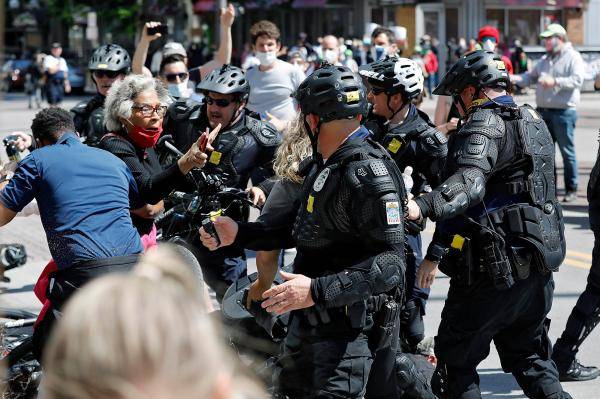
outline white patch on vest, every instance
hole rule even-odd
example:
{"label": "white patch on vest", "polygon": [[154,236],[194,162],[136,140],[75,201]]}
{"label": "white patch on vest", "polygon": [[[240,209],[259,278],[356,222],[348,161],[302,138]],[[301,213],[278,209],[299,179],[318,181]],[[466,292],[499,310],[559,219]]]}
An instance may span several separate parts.
{"label": "white patch on vest", "polygon": [[315,180],[314,184],[313,185],[313,189],[315,192],[319,192],[323,188],[326,181],[330,173],[330,169],[329,168],[325,168],[318,176]]}
{"label": "white patch on vest", "polygon": [[399,202],[395,201],[389,201],[391,202],[386,202],[386,213],[387,221],[388,225],[397,225],[401,223],[400,212]]}

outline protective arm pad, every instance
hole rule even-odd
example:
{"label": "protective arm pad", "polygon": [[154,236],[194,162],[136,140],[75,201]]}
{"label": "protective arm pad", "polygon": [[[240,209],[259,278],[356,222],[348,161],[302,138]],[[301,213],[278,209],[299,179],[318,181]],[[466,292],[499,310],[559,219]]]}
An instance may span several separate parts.
{"label": "protective arm pad", "polygon": [[438,225],[437,224],[431,241],[426,252],[425,259],[435,262],[439,263],[448,250],[447,246],[444,241]]}
{"label": "protective arm pad", "polygon": [[359,301],[365,300],[371,296],[388,292],[403,283],[403,276],[401,272],[404,259],[397,251],[388,251],[370,258],[339,273],[316,278],[311,281],[311,293],[315,303],[329,308],[347,306]]}
{"label": "protective arm pad", "polygon": [[484,199],[486,178],[482,170],[478,168],[463,168],[458,170],[455,174],[449,177],[442,185],[431,192],[414,199],[421,210],[422,217],[428,217],[435,221],[448,219],[464,212],[472,206],[477,204]]}

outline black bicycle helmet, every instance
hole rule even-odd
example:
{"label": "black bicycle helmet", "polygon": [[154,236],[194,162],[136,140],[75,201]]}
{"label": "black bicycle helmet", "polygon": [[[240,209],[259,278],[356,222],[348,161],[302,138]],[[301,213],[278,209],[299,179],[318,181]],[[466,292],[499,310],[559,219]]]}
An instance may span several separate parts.
{"label": "black bicycle helmet", "polygon": [[423,85],[424,79],[422,70],[416,62],[410,59],[393,56],[389,56],[381,60],[376,61],[360,67],[359,74],[367,79],[368,83],[372,86],[383,90],[389,95],[400,93],[408,100],[416,98],[423,90]]}
{"label": "black bicycle helmet", "polygon": [[125,74],[128,73],[131,67],[131,59],[127,51],[121,46],[114,44],[106,44],[96,49],[92,55],[87,68],[91,71],[112,71],[116,72],[121,71]]}
{"label": "black bicycle helmet", "polygon": [[344,66],[336,66],[329,64],[325,64],[315,71],[301,83],[294,96],[304,115],[313,114],[319,116],[321,122],[325,122],[352,117],[361,114],[365,115],[367,111],[367,101],[363,84],[350,69]]}
{"label": "black bicycle helmet", "polygon": [[505,89],[509,87],[510,81],[506,66],[502,60],[501,56],[489,51],[479,50],[470,53],[462,57],[453,65],[433,92],[432,94],[450,96],[457,95],[463,91],[466,87],[471,86],[479,89],[486,87],[496,87]]}
{"label": "black bicycle helmet", "polygon": [[245,101],[248,99],[250,91],[250,86],[243,70],[237,67],[225,63],[221,68],[213,70],[209,75],[196,86],[197,90],[205,93],[210,92],[214,92],[222,94],[237,94],[241,96],[241,100]]}

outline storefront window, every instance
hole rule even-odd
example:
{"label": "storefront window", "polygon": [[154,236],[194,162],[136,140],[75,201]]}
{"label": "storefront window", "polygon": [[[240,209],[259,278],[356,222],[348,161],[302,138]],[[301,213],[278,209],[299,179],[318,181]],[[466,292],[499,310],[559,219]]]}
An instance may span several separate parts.
{"label": "storefront window", "polygon": [[446,17],[446,41],[453,39],[457,42],[459,40],[458,33],[458,25],[459,21],[458,14],[458,8],[447,8],[445,13]]}
{"label": "storefront window", "polygon": [[563,10],[545,10],[543,19],[542,23],[542,27],[544,28],[553,23],[563,24],[562,11]]}
{"label": "storefront window", "polygon": [[425,34],[429,35],[433,38],[438,37],[439,17],[439,13],[436,11],[427,11],[423,13],[424,17],[425,27]]}
{"label": "storefront window", "polygon": [[505,28],[505,9],[486,9],[486,25],[490,25],[495,27],[501,32],[503,32]]}
{"label": "storefront window", "polygon": [[541,10],[520,9],[508,10],[508,35],[510,42],[516,39],[520,39],[523,45],[534,45],[539,44],[540,24],[541,14]]}

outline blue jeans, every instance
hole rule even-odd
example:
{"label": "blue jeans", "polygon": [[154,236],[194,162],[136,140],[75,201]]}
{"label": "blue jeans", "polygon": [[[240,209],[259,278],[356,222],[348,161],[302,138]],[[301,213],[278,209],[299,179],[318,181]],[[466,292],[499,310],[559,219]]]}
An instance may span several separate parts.
{"label": "blue jeans", "polygon": [[564,169],[564,177],[565,189],[568,191],[576,191],[578,184],[578,170],[574,140],[574,133],[577,117],[577,113],[575,109],[560,109],[538,108],[538,111],[546,123],[555,143],[557,143],[563,159]]}

